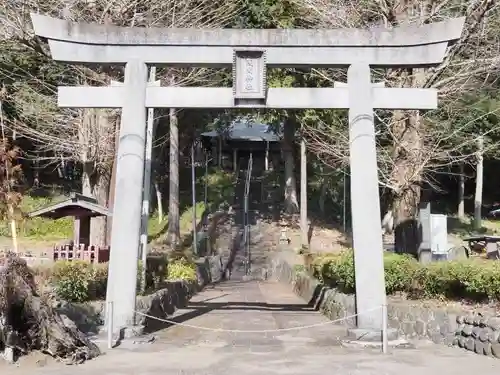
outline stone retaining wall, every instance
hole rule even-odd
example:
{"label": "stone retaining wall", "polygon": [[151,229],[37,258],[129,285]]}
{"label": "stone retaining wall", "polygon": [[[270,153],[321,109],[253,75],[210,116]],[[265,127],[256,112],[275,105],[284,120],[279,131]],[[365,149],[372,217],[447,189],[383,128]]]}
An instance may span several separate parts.
{"label": "stone retaining wall", "polygon": [[[429,339],[436,343],[459,347],[485,355],[490,355],[500,358],[500,317],[472,316],[469,312],[454,308],[444,308],[431,307],[406,301],[395,301],[388,299],[388,327],[397,329],[401,336],[409,338],[424,338]],[[340,319],[338,323],[352,328],[357,321],[352,317],[355,313],[355,296],[344,294],[333,288],[326,287],[303,270],[304,266],[294,266],[296,260],[293,254],[281,253],[272,260],[265,276],[293,286],[293,291],[332,320]]]}
{"label": "stone retaining wall", "polygon": [[[136,302],[136,310],[141,313],[157,318],[166,319],[174,313],[177,309],[185,307],[192,296],[208,284],[213,282],[217,282],[220,278],[222,270],[219,256],[200,258],[197,263],[198,282],[187,282],[182,280],[176,281],[163,282],[159,290],[151,294],[144,296],[138,296]],[[104,323],[105,305],[105,301],[92,301],[88,303],[79,304],[64,302],[57,308],[58,312],[63,315],[63,319],[69,324],[76,325],[78,329],[87,334],[98,334]],[[144,332],[151,332],[163,328],[168,324],[153,318],[149,318],[138,314],[137,319],[138,324]]]}
{"label": "stone retaining wall", "polygon": [[459,326],[457,330],[455,339],[453,344],[470,351],[473,351],[478,354],[489,355],[500,358],[500,317],[491,317],[487,318],[479,315],[473,316],[467,316],[461,315],[457,317],[457,322]]}
{"label": "stone retaining wall", "polygon": [[185,307],[190,299],[199,289],[199,284],[180,280],[166,283],[163,288],[150,295],[138,297],[136,303],[136,311],[143,314],[148,315],[147,317],[137,313],[136,320],[137,325],[142,328],[142,333],[153,332],[170,325],[155,318],[164,319],[168,319],[177,309]]}
{"label": "stone retaining wall", "polygon": [[168,319],[178,308],[184,308],[192,297],[195,294],[208,284],[219,281],[222,273],[221,261],[220,256],[212,256],[210,257],[201,258],[196,262],[198,279],[197,282],[187,282],[183,280],[166,282],[163,288],[150,295],[144,296],[138,296],[136,304],[136,310],[151,317],[142,316],[138,313],[137,324],[143,327],[144,333],[152,332],[169,326],[170,324],[153,318]]}

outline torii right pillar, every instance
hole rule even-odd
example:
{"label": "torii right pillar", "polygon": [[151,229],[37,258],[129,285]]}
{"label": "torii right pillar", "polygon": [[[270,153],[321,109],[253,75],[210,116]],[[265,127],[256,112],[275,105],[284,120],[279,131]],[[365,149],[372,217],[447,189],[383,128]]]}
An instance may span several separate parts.
{"label": "torii right pillar", "polygon": [[[382,306],[386,305],[386,298],[383,257],[383,244],[380,227],[380,208],[378,174],[373,106],[373,86],[371,82],[370,65],[363,63],[356,63],[348,67],[349,129],[351,192],[352,231],[355,262],[356,305],[358,329],[351,331],[355,339],[366,338],[366,335],[375,335],[376,340],[380,339],[383,316]],[[375,307],[379,311],[372,311]]]}

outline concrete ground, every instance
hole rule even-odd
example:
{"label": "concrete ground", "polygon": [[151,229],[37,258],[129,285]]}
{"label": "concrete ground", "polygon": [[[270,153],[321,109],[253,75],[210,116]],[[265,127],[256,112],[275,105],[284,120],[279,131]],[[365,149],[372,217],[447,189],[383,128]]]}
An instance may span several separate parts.
{"label": "concrete ground", "polygon": [[[109,351],[103,348],[105,354],[82,365],[69,367],[40,356],[34,355],[22,358],[18,366],[5,364],[0,361],[0,375],[64,375],[68,374],[81,375],[97,374],[150,375],[164,374],[173,375],[238,375],[273,374],[307,375],[316,374],[369,375],[442,375],[448,373],[455,375],[469,375],[474,372],[483,375],[498,373],[500,369],[500,360],[482,356],[456,348],[451,348],[422,341],[415,342],[412,348],[391,349],[387,355],[383,355],[380,350],[342,346],[341,338],[345,336],[345,329],[340,325],[334,325],[318,312],[314,311],[302,300],[293,293],[290,286],[268,281],[243,281],[245,252],[237,252],[231,280],[204,290],[193,298],[187,308],[177,311],[173,318],[175,324],[135,341],[128,341]],[[268,239],[259,223],[252,226],[251,240],[252,248],[252,270],[258,276],[269,254]]]}
{"label": "concrete ground", "polygon": [[[188,308],[178,311],[173,319],[180,323],[155,333],[156,340],[152,343],[141,340],[125,343],[94,360],[81,365],[68,367],[58,363],[25,360],[19,367],[0,365],[0,373],[5,374],[86,374],[90,373],[144,375],[152,374],[219,375],[281,374],[308,375],[316,373],[369,375],[367,374],[428,375],[450,373],[456,375],[476,373],[491,374],[500,371],[500,360],[476,355],[457,348],[450,348],[425,342],[417,342],[415,348],[393,349],[385,356],[379,350],[343,347],[339,338],[345,334],[344,327],[331,324],[318,312],[313,311],[285,285],[271,282],[247,281],[230,281],[213,288],[209,288],[194,297]],[[198,327],[181,326],[185,324]],[[249,330],[262,332],[243,332]],[[293,327],[309,327],[299,329]]]}

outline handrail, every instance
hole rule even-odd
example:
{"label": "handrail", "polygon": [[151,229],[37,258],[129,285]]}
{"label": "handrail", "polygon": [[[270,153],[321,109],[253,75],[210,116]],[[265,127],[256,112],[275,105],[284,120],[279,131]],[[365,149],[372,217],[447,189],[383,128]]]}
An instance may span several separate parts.
{"label": "handrail", "polygon": [[249,240],[250,234],[249,211],[249,193],[253,164],[253,157],[251,152],[250,157],[248,162],[248,166],[246,174],[245,188],[244,193],[244,215],[243,213],[244,221],[244,239],[243,243],[245,248],[245,274],[249,275],[250,269],[250,238]]}

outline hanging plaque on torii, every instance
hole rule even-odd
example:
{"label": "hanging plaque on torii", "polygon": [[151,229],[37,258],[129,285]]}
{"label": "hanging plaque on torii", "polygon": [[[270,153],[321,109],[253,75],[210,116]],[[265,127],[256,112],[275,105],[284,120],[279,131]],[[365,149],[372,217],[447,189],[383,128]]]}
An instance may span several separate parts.
{"label": "hanging plaque on torii", "polygon": [[234,49],[233,72],[233,85],[234,107],[266,107],[267,82],[266,75],[266,54],[264,50]]}

